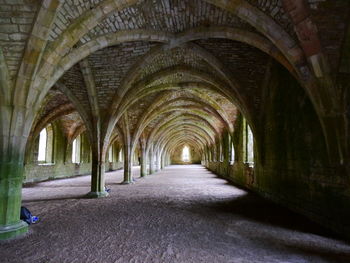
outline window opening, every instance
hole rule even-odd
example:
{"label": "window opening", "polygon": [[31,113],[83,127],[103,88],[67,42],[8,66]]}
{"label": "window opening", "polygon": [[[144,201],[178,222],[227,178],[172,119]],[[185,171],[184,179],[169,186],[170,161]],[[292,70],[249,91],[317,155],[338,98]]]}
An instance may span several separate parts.
{"label": "window opening", "polygon": [[254,147],[253,134],[248,124],[247,126],[248,136],[247,148],[247,152],[248,154],[247,159],[248,163],[254,163]]}
{"label": "window opening", "polygon": [[235,160],[235,151],[233,143],[231,145],[231,161],[230,159],[231,164],[233,164]]}
{"label": "window opening", "polygon": [[109,162],[113,162],[113,147],[111,146],[110,145],[109,152],[108,156]]}
{"label": "window opening", "polygon": [[119,162],[122,162],[123,160],[123,153],[121,148],[119,152],[119,157],[118,158]]}
{"label": "window opening", "polygon": [[244,133],[244,140],[245,144],[244,145],[244,149],[245,163],[247,163],[251,166],[255,165],[254,164],[254,140],[252,131],[245,119],[244,122],[245,126]]}
{"label": "window opening", "polygon": [[47,142],[47,131],[45,127],[40,133],[39,136],[39,148],[38,157],[38,161],[43,162],[47,161],[46,160],[46,156]]}
{"label": "window opening", "polygon": [[72,163],[80,163],[80,135],[73,141],[72,146]]}
{"label": "window opening", "polygon": [[182,154],[182,160],[185,162],[189,162],[190,160],[190,155],[189,148],[188,146],[184,146]]}

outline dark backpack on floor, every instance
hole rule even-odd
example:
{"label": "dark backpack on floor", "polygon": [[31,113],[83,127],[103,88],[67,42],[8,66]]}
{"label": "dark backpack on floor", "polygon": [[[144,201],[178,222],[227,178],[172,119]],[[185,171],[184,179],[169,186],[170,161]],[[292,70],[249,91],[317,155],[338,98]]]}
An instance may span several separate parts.
{"label": "dark backpack on floor", "polygon": [[20,214],[20,219],[24,221],[30,225],[32,222],[32,215],[30,211],[25,207],[21,207]]}

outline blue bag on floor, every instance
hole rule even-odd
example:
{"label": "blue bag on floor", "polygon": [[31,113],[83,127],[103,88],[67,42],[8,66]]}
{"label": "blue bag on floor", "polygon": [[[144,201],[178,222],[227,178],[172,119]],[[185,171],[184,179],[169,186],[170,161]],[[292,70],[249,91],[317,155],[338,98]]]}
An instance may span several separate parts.
{"label": "blue bag on floor", "polygon": [[25,207],[21,207],[20,218],[22,220],[29,224],[29,225],[33,223],[34,224],[38,222],[39,218],[36,216],[32,216],[31,212]]}
{"label": "blue bag on floor", "polygon": [[32,222],[31,217],[32,219],[32,215],[30,211],[25,207],[21,207],[20,218],[22,220],[29,224],[33,223]]}

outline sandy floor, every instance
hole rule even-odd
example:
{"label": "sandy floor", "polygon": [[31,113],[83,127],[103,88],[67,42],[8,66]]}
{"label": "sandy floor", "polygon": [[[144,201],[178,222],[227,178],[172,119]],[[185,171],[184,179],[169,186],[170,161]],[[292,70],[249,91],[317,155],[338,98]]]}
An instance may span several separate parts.
{"label": "sandy floor", "polygon": [[[49,262],[55,263],[76,262],[138,262],[142,263],[155,262],[205,262],[209,263],[220,262],[250,263],[255,262],[294,262],[298,263],[309,262],[350,262],[350,244],[328,236],[325,232],[304,218],[263,200],[255,195],[233,187],[200,166],[172,166],[156,174],[138,180],[134,185],[120,185],[122,178],[122,171],[107,173],[107,184],[112,190],[110,197],[103,199],[86,199],[82,197],[89,191],[90,176],[86,176],[40,183],[23,189],[24,205],[41,218],[41,222],[31,226],[29,234],[17,239],[0,243],[0,262],[34,263]],[[139,169],[134,169],[136,175]]]}

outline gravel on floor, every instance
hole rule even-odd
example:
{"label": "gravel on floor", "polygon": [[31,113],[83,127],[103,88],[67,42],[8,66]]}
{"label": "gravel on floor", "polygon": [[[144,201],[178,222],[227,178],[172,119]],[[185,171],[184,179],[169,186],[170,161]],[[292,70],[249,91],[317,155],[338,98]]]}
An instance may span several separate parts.
{"label": "gravel on floor", "polygon": [[98,199],[87,199],[83,197],[90,189],[90,175],[39,183],[23,188],[23,204],[41,219],[39,223],[31,226],[28,235],[0,243],[0,262],[31,263],[86,263],[162,262],[166,263],[181,262],[204,262],[208,263],[223,262],[242,263],[265,262],[294,263],[350,262],[350,244],[342,241],[303,217],[243,190],[236,188],[199,165],[171,166],[155,174],[139,179],[139,168],[133,169],[136,179],[135,184],[121,186],[122,170],[106,174],[107,187],[112,189],[109,197]]}

